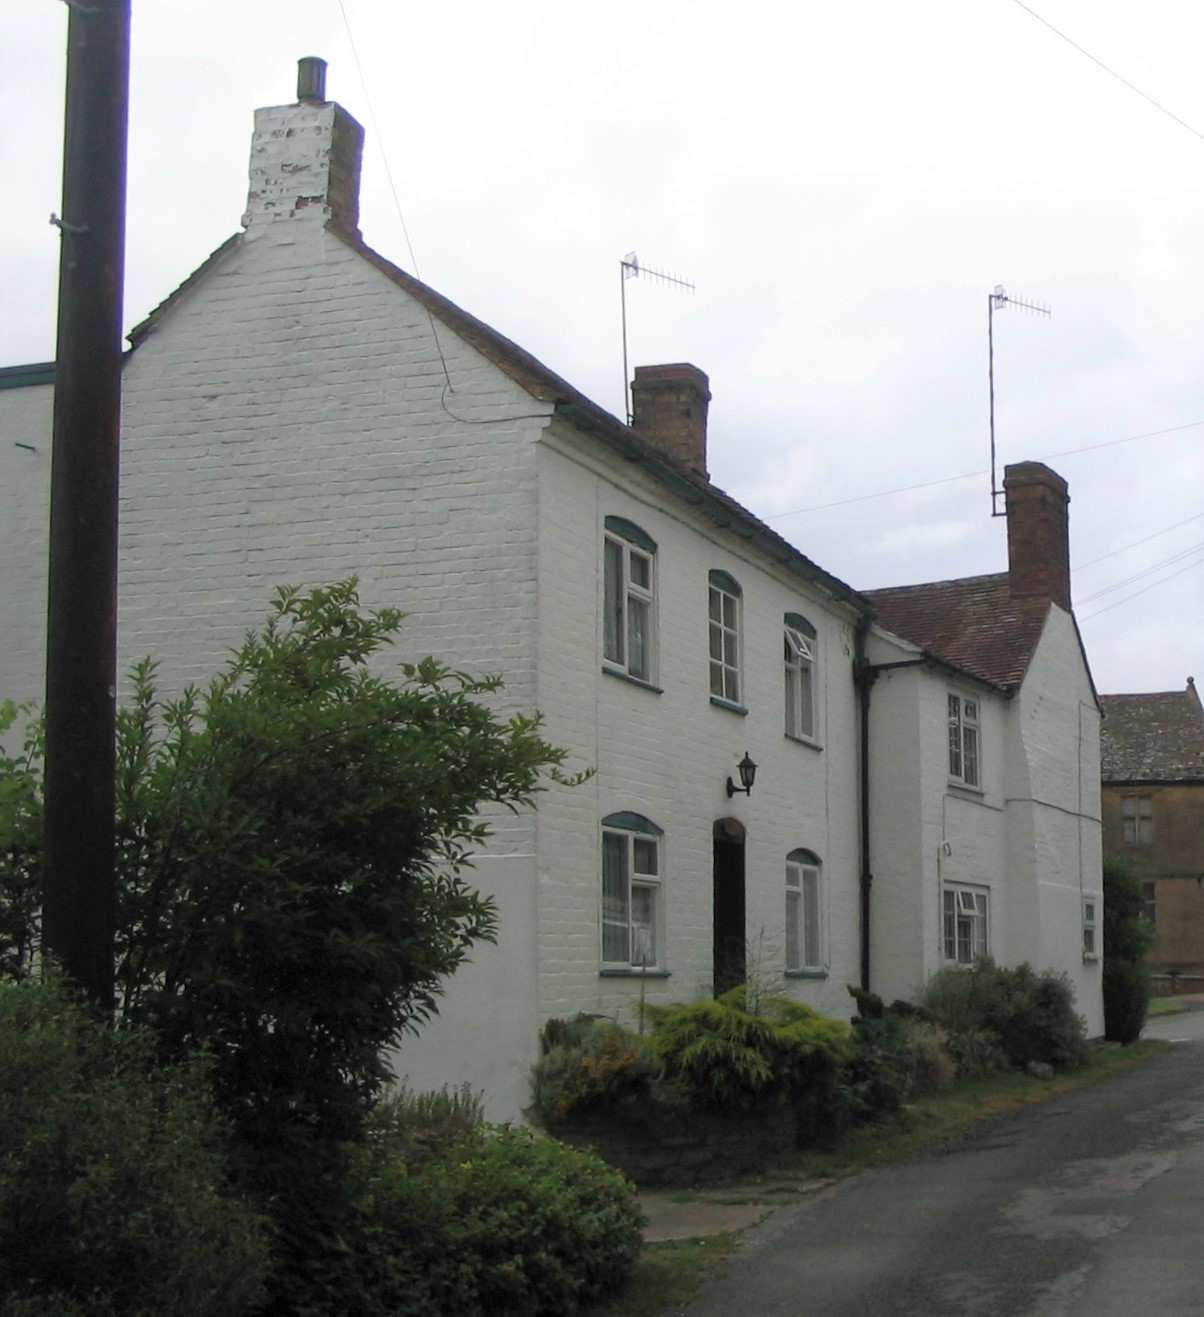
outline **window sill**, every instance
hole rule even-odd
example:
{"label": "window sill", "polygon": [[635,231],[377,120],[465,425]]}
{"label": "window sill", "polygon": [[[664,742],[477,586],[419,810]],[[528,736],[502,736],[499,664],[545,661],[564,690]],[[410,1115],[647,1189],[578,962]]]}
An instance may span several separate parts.
{"label": "window sill", "polygon": [[1084,963],[1098,963],[1100,959],[1100,955],[1097,953],[1084,953],[1082,958]]}
{"label": "window sill", "polygon": [[662,688],[647,680],[634,676],[625,670],[609,666],[603,665],[602,669],[603,673],[628,683],[658,694],[664,693]]}
{"label": "window sill", "polygon": [[949,789],[966,795],[980,798],[985,797],[985,789],[980,786],[968,784],[958,779],[949,778],[947,784]]}
{"label": "window sill", "polygon": [[800,969],[796,970],[787,970],[783,972],[786,979],[811,980],[820,980],[829,978],[829,972],[825,969]]}
{"label": "window sill", "polygon": [[670,971],[663,969],[613,966],[600,968],[600,977],[631,978],[643,979],[648,978],[658,978],[667,979],[670,975]]}
{"label": "window sill", "polygon": [[710,704],[716,707],[721,708],[746,717],[749,711],[746,707],[737,703],[727,700],[722,697],[710,694]]}
{"label": "window sill", "polygon": [[822,754],[823,748],[815,739],[798,735],[788,731],[784,733],[787,740],[801,747],[814,751]]}

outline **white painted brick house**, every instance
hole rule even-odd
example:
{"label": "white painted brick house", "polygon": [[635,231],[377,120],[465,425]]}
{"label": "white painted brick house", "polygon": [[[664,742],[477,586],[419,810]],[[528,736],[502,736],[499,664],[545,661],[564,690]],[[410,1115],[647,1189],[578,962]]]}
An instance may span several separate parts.
{"label": "white painted brick house", "polygon": [[[504,676],[503,707],[545,713],[547,736],[597,772],[584,786],[551,788],[534,813],[501,816],[475,878],[498,902],[501,935],[451,981],[440,1017],[403,1048],[398,1069],[420,1088],[466,1081],[486,1091],[490,1115],[510,1118],[522,1109],[539,1026],[551,1016],[604,1011],[630,1023],[640,1000],[688,999],[753,973],[833,1015],[850,1013],[849,982],[904,996],[977,932],[967,909],[946,957],[946,893],[986,890],[990,905],[981,930],[996,958],[1054,965],[1076,975],[1081,1006],[1098,1033],[1098,973],[1082,961],[1081,893],[1098,890],[1098,750],[1089,677],[1068,611],[1053,605],[1016,688],[892,624],[872,624],[872,603],[818,567],[709,482],[706,472],[707,377],[687,364],[637,369],[629,429],[516,346],[364,246],[356,226],[361,129],[340,107],[316,98],[257,113],[245,231],[228,240],[135,332],[124,376],[119,665],[154,654],[166,688],[205,679],[265,610],[273,587],[359,577],[364,602],[406,611],[399,658],[431,653],[460,668]],[[45,602],[45,528],[52,372],[36,367],[0,373],[0,549],[7,564],[2,584],[1,696],[40,698]],[[948,690],[977,711],[981,782],[949,780]],[[878,666],[866,725],[854,660]],[[751,793],[727,790],[746,751],[759,766]]]}
{"label": "white painted brick house", "polygon": [[878,616],[866,670],[872,752],[869,791],[874,886],[872,959],[877,990],[906,997],[933,970],[989,952],[1003,963],[1023,962],[1068,974],[1091,1035],[1102,1034],[1102,845],[1099,771],[1100,709],[1071,608],[1066,483],[1046,466],[1031,461],[1006,468],[1009,568],[1006,573],[866,593]]}

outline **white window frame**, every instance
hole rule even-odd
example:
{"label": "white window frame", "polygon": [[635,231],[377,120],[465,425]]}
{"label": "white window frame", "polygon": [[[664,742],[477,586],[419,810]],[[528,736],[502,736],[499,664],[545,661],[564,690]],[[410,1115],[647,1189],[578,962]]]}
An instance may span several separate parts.
{"label": "white window frame", "polygon": [[1125,845],[1146,846],[1152,845],[1154,840],[1153,797],[1148,794],[1130,794],[1122,797],[1122,834]]}
{"label": "white window frame", "polygon": [[794,850],[787,856],[785,867],[785,966],[787,973],[823,974],[827,968],[824,951],[822,866],[817,856],[806,850]]}
{"label": "white window frame", "polygon": [[942,956],[946,962],[961,965],[971,965],[981,957],[990,955],[990,893],[988,888],[947,884],[942,888]]}
{"label": "white window frame", "polygon": [[641,682],[652,684],[656,681],[656,544],[640,528],[618,517],[607,517],[604,539],[603,590],[603,656],[606,664]]}
{"label": "white window frame", "polygon": [[814,628],[798,615],[786,614],[784,629],[785,733],[791,738],[815,742],[817,717],[816,648]]}
{"label": "white window frame", "polygon": [[600,934],[602,969],[634,972],[662,970],[663,966],[663,913],[662,830],[641,815],[623,813],[602,820]]}
{"label": "white window frame", "polygon": [[1083,959],[1087,961],[1097,960],[1100,956],[1100,924],[1099,917],[1100,897],[1084,895],[1083,900]]}
{"label": "white window frame", "polygon": [[740,706],[742,702],[742,590],[738,583],[725,572],[713,571],[709,573],[708,596],[708,615],[710,694],[712,698],[728,704]]}
{"label": "white window frame", "polygon": [[951,691],[947,695],[948,725],[948,771],[951,782],[977,790],[982,790],[982,760],[981,705],[977,698]]}

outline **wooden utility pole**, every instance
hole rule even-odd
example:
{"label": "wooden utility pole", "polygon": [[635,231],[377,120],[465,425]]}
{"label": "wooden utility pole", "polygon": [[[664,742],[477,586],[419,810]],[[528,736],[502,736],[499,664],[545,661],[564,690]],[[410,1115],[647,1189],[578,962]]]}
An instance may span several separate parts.
{"label": "wooden utility pole", "polygon": [[69,10],[62,215],[53,219],[62,232],[51,477],[47,654],[43,934],[45,951],[60,963],[72,983],[105,1009],[112,1009],[114,965],[114,814],[118,476],[129,65],[130,0],[67,0]]}

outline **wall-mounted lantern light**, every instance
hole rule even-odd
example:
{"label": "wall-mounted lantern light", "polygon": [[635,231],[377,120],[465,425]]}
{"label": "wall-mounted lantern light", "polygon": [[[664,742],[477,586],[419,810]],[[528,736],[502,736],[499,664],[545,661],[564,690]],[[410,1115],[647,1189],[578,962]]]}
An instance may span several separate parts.
{"label": "wall-mounted lantern light", "polygon": [[741,785],[736,786],[730,776],[727,779],[726,787],[729,798],[738,792],[750,794],[754,783],[758,766],[746,752],[743,758],[737,766]]}

